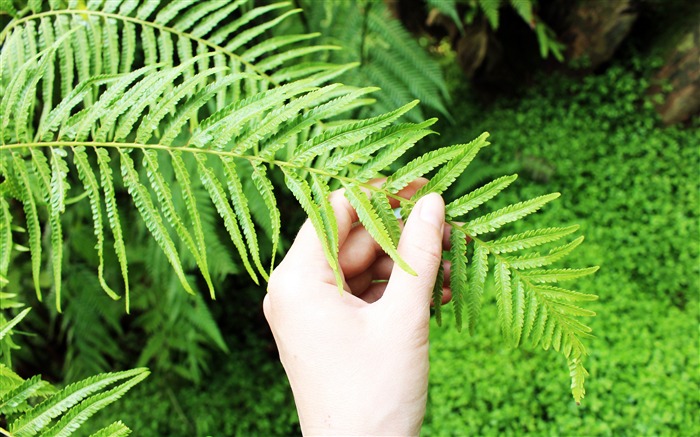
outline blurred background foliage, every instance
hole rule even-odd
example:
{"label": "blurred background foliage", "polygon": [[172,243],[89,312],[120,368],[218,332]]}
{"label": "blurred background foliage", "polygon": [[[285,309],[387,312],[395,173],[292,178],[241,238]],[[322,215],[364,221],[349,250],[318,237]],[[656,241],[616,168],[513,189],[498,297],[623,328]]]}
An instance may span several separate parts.
{"label": "blurred background foliage", "polygon": [[[523,224],[529,229],[553,223],[580,225],[587,240],[579,255],[580,266],[601,265],[600,272],[579,282],[579,289],[601,296],[591,307],[599,315],[590,321],[596,337],[590,344],[588,395],[579,408],[570,398],[563,360],[540,351],[507,349],[499,338],[494,305],[485,305],[475,337],[453,331],[449,319],[443,328],[432,326],[430,393],[423,435],[696,435],[700,433],[700,198],[700,78],[700,9],[695,1],[621,0],[601,2],[533,1],[364,0],[323,2],[301,0],[293,2],[305,11],[279,33],[293,29],[320,33],[324,43],[345,47],[320,56],[320,61],[361,63],[342,80],[352,84],[382,86],[375,109],[382,112],[418,97],[425,103],[414,117],[440,116],[435,135],[417,147],[416,153],[469,139],[489,130],[493,145],[481,153],[457,189],[462,192],[495,177],[517,171],[521,179],[500,199],[504,204],[558,190],[562,198]],[[300,433],[293,400],[260,306],[264,291],[239,274],[240,265],[211,222],[207,243],[219,295],[216,302],[184,293],[139,219],[128,237],[134,287],[131,316],[98,290],[94,255],[79,243],[92,234],[85,202],[68,210],[65,222],[71,224],[67,242],[66,293],[72,297],[61,315],[22,292],[32,311],[15,340],[22,348],[14,353],[14,367],[24,376],[40,373],[53,382],[73,381],[98,372],[147,365],[154,373],[101,418],[105,425],[117,415],[139,435],[291,435]],[[7,293],[26,289],[30,257],[20,254],[12,262]],[[291,198],[283,209],[287,244],[304,218]]]}

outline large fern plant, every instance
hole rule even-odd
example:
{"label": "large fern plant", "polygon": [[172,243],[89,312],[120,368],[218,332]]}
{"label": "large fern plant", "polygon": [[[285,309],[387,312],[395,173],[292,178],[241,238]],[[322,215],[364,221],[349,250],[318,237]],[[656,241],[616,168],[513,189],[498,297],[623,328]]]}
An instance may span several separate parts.
{"label": "large fern plant", "polygon": [[[115,300],[123,297],[129,310],[129,261],[121,212],[127,206],[122,188],[139,213],[185,291],[193,293],[192,276],[183,268],[179,247],[190,253],[212,298],[215,294],[200,211],[207,206],[215,208],[251,279],[257,282],[268,278],[279,246],[282,218],[277,201],[282,192],[270,180],[278,174],[315,226],[340,287],[344,280],[338,262],[337,226],[327,198],[331,189],[342,187],[364,226],[393,260],[408,272],[413,270],[398,256],[399,223],[386,198],[398,198],[405,217],[418,198],[429,192],[442,193],[462,174],[481,148],[488,145],[486,133],[470,143],[444,147],[421,155],[392,173],[380,187],[369,184],[429,133],[434,119],[416,123],[397,123],[417,102],[365,119],[343,119],[349,111],[372,103],[374,88],[343,85],[332,80],[356,67],[309,60],[308,54],[325,48],[306,44],[314,35],[296,34],[268,35],[268,31],[298,11],[284,3],[256,6],[244,0],[230,2],[53,0],[45,11],[37,1],[20,10],[10,1],[0,3],[13,18],[0,34],[0,177],[0,276],[7,277],[12,251],[28,249],[31,255],[34,288],[39,299],[45,293],[40,277],[44,264],[50,268],[56,308],[61,308],[63,236],[62,215],[70,202],[88,202],[92,212],[99,280],[103,290]],[[504,176],[450,202],[445,210],[453,229],[450,254],[453,302],[458,328],[465,324],[474,332],[488,270],[493,270],[501,326],[506,340],[515,347],[525,340],[567,356],[575,401],[583,398],[585,345],[581,341],[591,330],[577,318],[594,314],[576,304],[596,297],[552,285],[590,273],[596,269],[544,268],[568,255],[581,242],[582,236],[543,253],[526,251],[570,236],[577,227],[552,227],[490,239],[488,234],[539,209],[559,194],[545,195],[475,217],[473,211],[511,184],[517,176]],[[408,200],[396,194],[413,179],[428,174],[431,181]],[[122,284],[106,283],[105,269],[120,269]],[[261,239],[270,239],[272,262],[263,264]],[[439,318],[441,288],[439,276],[434,297]],[[107,249],[116,253],[115,265],[105,263]],[[174,198],[185,204],[184,212],[175,207]],[[173,173],[174,185],[162,175]],[[202,189],[207,198],[193,194]]]}
{"label": "large fern plant", "polygon": [[[145,367],[121,372],[99,374],[67,386],[60,391],[37,375],[25,380],[14,372],[6,365],[0,362],[0,435],[11,437],[27,437],[39,435],[43,437],[71,435],[96,413],[119,399],[129,390],[148,376],[149,372]],[[118,421],[94,433],[90,437],[120,437],[130,435],[130,429]],[[11,320],[7,321],[0,319],[0,343],[10,336],[14,327],[30,312],[28,307]],[[0,349],[0,356],[5,362],[9,362],[9,352]]]}

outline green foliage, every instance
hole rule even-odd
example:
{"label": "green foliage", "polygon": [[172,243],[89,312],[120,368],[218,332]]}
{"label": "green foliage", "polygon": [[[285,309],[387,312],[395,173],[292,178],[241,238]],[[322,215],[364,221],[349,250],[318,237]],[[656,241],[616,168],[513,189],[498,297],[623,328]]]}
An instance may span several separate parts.
{"label": "green foliage", "polygon": [[[363,96],[375,90],[331,83],[354,66],[308,61],[306,55],[329,47],[296,45],[313,35],[266,36],[266,32],[297,12],[283,3],[256,7],[249,3],[125,2],[69,3],[54,0],[45,14],[32,9],[9,23],[0,34],[0,87],[2,91],[0,137],[1,194],[4,202],[17,202],[24,210],[34,286],[39,300],[43,297],[42,269],[45,259],[52,272],[50,283],[57,313],[63,309],[66,206],[87,198],[96,243],[97,283],[112,300],[122,288],[128,313],[131,300],[131,258],[125,225],[138,214],[159,256],[145,256],[144,264],[165,261],[150,273],[166,291],[181,288],[195,297],[181,310],[186,294],[174,299],[168,291],[161,309],[172,317],[152,311],[137,322],[151,335],[141,354],[140,364],[159,358],[162,368],[198,379],[197,370],[205,364],[197,346],[203,335],[222,350],[228,349],[198,293],[205,288],[214,299],[216,271],[212,271],[203,211],[215,211],[250,278],[256,283],[269,276],[263,264],[261,242],[268,238],[273,248],[279,247],[279,198],[267,174],[284,175],[284,184],[310,217],[341,287],[336,226],[327,197],[331,187],[342,186],[360,221],[384,250],[404,271],[413,272],[397,252],[399,225],[387,200],[415,177],[432,174],[431,180],[410,199],[398,198],[404,217],[422,195],[447,191],[487,143],[485,133],[470,143],[450,147],[445,157],[429,152],[413,160],[380,188],[367,183],[403,156],[426,132],[430,122],[395,124],[418,103],[412,101],[393,111],[378,104],[379,116],[343,119],[347,112],[369,103]],[[575,401],[582,399],[586,349],[580,341],[590,330],[575,318],[594,314],[568,303],[576,293],[543,285],[592,273],[595,269],[527,269],[551,264],[571,251],[559,248],[546,255],[501,256],[491,247],[504,242],[482,236],[529,215],[559,195],[551,194],[512,204],[486,214],[466,217],[467,204],[485,203],[506,185],[501,178],[447,206],[456,234],[475,241],[469,272],[465,244],[455,244],[452,256],[461,277],[452,284],[458,309],[463,301],[470,331],[475,332],[490,258],[505,278],[495,290],[501,301],[512,299],[511,311],[501,304],[502,325],[514,345],[532,335],[534,344],[559,351],[567,356]],[[387,41],[398,38],[384,27],[386,20],[369,12],[366,26]],[[180,365],[161,350],[167,341],[190,358],[190,365]],[[105,269],[109,264],[115,267],[124,283],[108,284]],[[385,62],[398,66],[418,83],[425,74],[403,68],[393,57]],[[3,232],[3,248],[15,245],[13,232]],[[255,202],[264,204],[268,218],[253,213]],[[106,263],[105,242],[111,240],[113,263]],[[116,396],[115,392],[93,401],[99,406]],[[73,305],[74,316],[86,311],[85,307]],[[415,53],[415,47],[401,46],[399,52]],[[15,222],[12,213],[4,214],[5,222]],[[257,182],[246,187],[245,174]],[[190,326],[180,322],[190,314]]]}
{"label": "green foliage", "polygon": [[[517,184],[494,199],[500,206],[553,189],[563,192],[562,199],[528,221],[541,231],[528,230],[518,222],[512,225],[520,235],[503,238],[497,250],[506,257],[516,253],[510,251],[537,242],[565,241],[577,227],[547,228],[555,215],[565,223],[579,223],[586,236],[586,250],[576,251],[574,266],[602,265],[596,276],[581,279],[580,288],[597,291],[601,298],[585,307],[607,315],[592,319],[590,326],[596,334],[586,366],[591,374],[586,383],[587,398],[579,407],[568,401],[557,389],[568,381],[553,370],[561,364],[543,352],[504,347],[498,323],[482,325],[466,350],[461,336],[451,330],[431,329],[431,368],[428,412],[423,429],[425,435],[696,435],[700,429],[697,411],[700,406],[699,346],[697,340],[700,264],[698,170],[700,166],[700,127],[696,118],[685,127],[662,127],[650,104],[643,97],[656,61],[637,55],[625,62],[618,62],[600,75],[577,79],[553,75],[543,77],[524,94],[486,107],[468,103],[455,109],[473,135],[486,127],[501,147],[485,148],[476,164],[484,170],[466,176],[456,183],[461,187],[475,186],[505,172],[517,172],[530,183]],[[498,301],[492,306],[498,275],[486,283],[481,320],[500,320]],[[444,323],[455,323],[453,312],[443,310]],[[459,135],[445,130],[442,141]],[[567,293],[570,299],[585,297]]]}
{"label": "green foliage", "polygon": [[[40,435],[45,436],[65,436],[70,435],[84,424],[93,415],[120,398],[130,389],[148,376],[150,372],[143,368],[108,374],[100,374],[70,385],[61,390],[56,389],[38,375],[24,380],[4,364],[0,364],[0,423],[7,426],[7,430],[0,426],[0,432],[4,435],[16,437]],[[7,323],[0,320],[0,341],[4,339],[12,330],[30,312],[28,307]],[[109,436],[128,435],[130,430],[119,422],[99,431],[97,435]],[[6,351],[0,351],[5,359],[8,355]]]}
{"label": "green foliage", "polygon": [[[48,384],[37,376],[24,380],[0,363],[0,377],[3,381],[0,385],[0,413],[8,425],[7,431],[1,429],[5,435],[20,437],[33,436],[39,434],[43,436],[65,436],[70,435],[83,425],[94,414],[120,398],[130,389],[149,375],[148,370],[142,368],[121,372],[97,375],[70,385],[61,390],[47,390]],[[102,430],[98,431],[97,435],[127,435],[129,431],[123,424],[117,422]],[[38,396],[43,399],[36,405],[31,401]]]}
{"label": "green foliage", "polygon": [[[451,101],[438,61],[429,56],[397,19],[392,16],[384,2],[380,0],[328,0],[320,4],[312,0],[304,0],[300,2],[304,9],[302,17],[307,31],[320,31],[321,41],[333,47],[343,49],[320,52],[318,58],[324,62],[344,63],[360,61],[359,67],[340,76],[337,80],[356,86],[376,85],[381,89],[375,96],[377,100],[373,105],[362,108],[361,115],[374,115],[389,111],[418,98],[423,106],[436,110],[446,117],[451,118],[446,105]],[[420,123],[424,118],[420,107],[404,116],[409,120]]]}

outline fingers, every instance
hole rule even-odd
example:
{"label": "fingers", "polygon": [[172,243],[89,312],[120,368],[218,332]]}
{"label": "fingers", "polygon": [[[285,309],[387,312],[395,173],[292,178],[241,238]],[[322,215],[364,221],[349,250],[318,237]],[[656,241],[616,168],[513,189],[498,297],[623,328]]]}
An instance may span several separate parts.
{"label": "fingers", "polygon": [[393,270],[390,279],[380,303],[390,306],[399,317],[420,318],[427,320],[432,291],[439,265],[441,262],[445,207],[443,199],[438,195],[433,193],[425,196],[418,201],[411,214],[406,224],[399,242],[398,250],[400,255],[415,271],[417,275],[413,276],[395,265]]}
{"label": "fingers", "polygon": [[[315,229],[308,218],[297,235],[295,240],[282,263],[292,264],[293,267],[309,274],[309,267],[313,267],[320,273],[321,269],[330,270],[328,263],[323,261],[325,257],[322,244],[318,237]],[[332,192],[329,199],[336,218],[338,233],[338,242],[341,249],[353,230],[353,226],[358,220],[358,215],[344,195],[343,189]],[[409,198],[424,185],[428,182],[426,178],[418,178],[396,194],[400,197]],[[385,179],[375,179],[369,183],[375,186],[382,185]],[[397,199],[390,198],[391,207],[397,207],[399,203]],[[324,274],[324,282],[327,278],[328,271]],[[341,250],[339,256],[343,256]],[[351,263],[346,263],[347,267]]]}

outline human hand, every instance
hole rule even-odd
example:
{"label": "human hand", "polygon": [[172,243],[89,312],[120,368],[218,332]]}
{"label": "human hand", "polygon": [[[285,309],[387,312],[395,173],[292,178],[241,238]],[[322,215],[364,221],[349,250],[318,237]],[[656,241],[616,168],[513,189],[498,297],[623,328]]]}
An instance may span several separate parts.
{"label": "human hand", "polygon": [[[302,429],[305,435],[418,435],[425,412],[428,380],[428,340],[431,293],[441,258],[445,231],[443,199],[437,194],[426,195],[417,202],[403,230],[398,249],[401,256],[418,274],[413,276],[396,267],[361,225],[353,226],[359,218],[340,190],[331,194],[330,200],[337,219],[339,238],[339,259],[347,293],[339,293],[334,275],[313,227],[307,219],[286,256],[271,276],[263,306],[293,391]],[[427,181],[418,179],[398,194],[408,198]]]}

